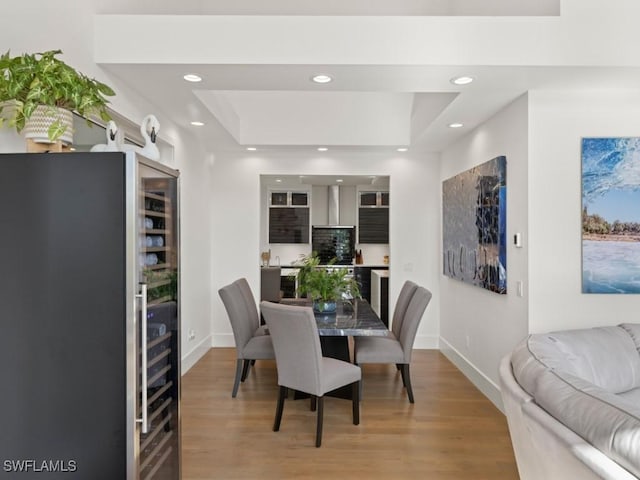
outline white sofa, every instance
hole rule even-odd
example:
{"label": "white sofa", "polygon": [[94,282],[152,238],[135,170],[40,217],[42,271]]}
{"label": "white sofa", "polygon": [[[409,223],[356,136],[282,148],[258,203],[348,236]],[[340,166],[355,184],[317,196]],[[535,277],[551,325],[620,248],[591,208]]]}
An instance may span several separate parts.
{"label": "white sofa", "polygon": [[500,372],[502,395],[519,472],[522,480],[544,480],[595,479],[628,480],[640,478],[640,324],[622,324],[624,325],[530,335],[501,361]]}

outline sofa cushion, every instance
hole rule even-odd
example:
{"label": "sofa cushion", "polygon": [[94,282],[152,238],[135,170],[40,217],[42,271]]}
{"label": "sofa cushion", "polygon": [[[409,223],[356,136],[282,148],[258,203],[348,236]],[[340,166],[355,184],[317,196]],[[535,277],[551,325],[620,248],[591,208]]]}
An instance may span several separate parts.
{"label": "sofa cushion", "polygon": [[613,326],[530,335],[527,346],[533,355],[548,368],[568,373],[613,393],[625,392],[640,387],[640,356],[632,337],[622,328]]}

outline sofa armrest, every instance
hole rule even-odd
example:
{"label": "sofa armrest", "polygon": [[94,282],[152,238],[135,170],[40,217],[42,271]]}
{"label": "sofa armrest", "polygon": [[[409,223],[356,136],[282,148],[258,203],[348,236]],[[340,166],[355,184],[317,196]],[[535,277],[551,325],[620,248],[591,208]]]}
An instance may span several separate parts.
{"label": "sofa armrest", "polygon": [[635,476],[547,413],[536,404],[532,402],[523,406],[523,418],[531,439],[531,448],[535,450],[545,472],[537,479],[571,479],[638,480]]}

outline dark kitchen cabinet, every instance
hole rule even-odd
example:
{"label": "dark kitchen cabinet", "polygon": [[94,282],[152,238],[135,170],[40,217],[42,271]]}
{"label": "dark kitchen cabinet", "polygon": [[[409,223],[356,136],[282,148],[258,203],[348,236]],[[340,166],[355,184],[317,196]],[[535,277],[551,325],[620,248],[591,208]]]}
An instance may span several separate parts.
{"label": "dark kitchen cabinet", "polygon": [[377,209],[371,208],[359,208],[359,243],[364,244],[389,244],[389,208],[383,208]]}
{"label": "dark kitchen cabinet", "polygon": [[269,243],[282,244],[309,243],[310,221],[309,196],[308,192],[282,191],[271,191],[270,196],[269,221]]}
{"label": "dark kitchen cabinet", "polygon": [[377,191],[379,192],[360,192],[358,213],[359,243],[364,244],[389,244],[389,192]]}
{"label": "dark kitchen cabinet", "polygon": [[269,209],[269,243],[309,243],[309,235],[310,223],[309,208],[304,207],[296,208],[283,208],[273,207]]}

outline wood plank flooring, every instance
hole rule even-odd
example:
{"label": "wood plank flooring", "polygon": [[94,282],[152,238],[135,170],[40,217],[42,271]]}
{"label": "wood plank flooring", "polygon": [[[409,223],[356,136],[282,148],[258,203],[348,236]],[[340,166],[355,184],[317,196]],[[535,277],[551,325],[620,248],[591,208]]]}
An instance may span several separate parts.
{"label": "wood plank flooring", "polygon": [[240,387],[236,399],[231,397],[235,366],[235,350],[224,348],[211,349],[183,378],[182,397],[182,448],[183,480],[236,479],[248,480],[259,479],[430,479],[516,480],[518,476],[505,417],[438,350],[415,350],[411,367],[415,404],[409,404],[399,373],[393,365],[364,365],[360,426],[352,425],[351,401],[326,397],[322,447],[315,448],[315,412],[310,412],[307,400],[286,400],[280,432],[272,432],[278,387],[275,361],[258,361]]}

